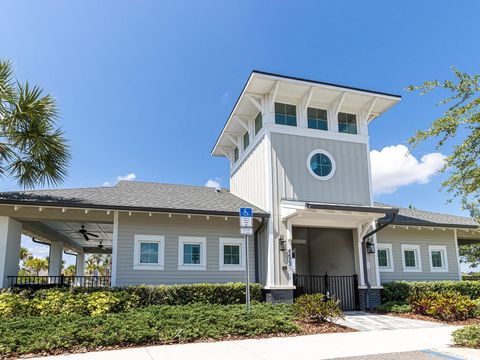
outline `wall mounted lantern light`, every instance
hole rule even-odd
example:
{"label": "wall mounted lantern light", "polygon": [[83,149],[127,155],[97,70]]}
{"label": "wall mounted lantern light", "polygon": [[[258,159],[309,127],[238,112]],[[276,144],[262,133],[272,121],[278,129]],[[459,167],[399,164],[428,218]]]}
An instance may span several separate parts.
{"label": "wall mounted lantern light", "polygon": [[279,241],[279,248],[281,252],[283,252],[287,250],[287,242],[282,234],[281,236],[280,234]]}
{"label": "wall mounted lantern light", "polygon": [[367,243],[366,242],[367,253],[371,254],[375,253],[375,244],[372,239],[369,239]]}

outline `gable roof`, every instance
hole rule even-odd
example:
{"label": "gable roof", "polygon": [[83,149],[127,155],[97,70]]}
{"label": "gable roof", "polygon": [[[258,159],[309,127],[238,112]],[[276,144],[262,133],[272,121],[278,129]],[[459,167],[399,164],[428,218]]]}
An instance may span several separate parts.
{"label": "gable roof", "polygon": [[[400,207],[396,207],[400,210],[394,223],[395,224],[400,225],[425,226],[455,227],[462,228],[478,228],[479,224],[473,218],[469,217],[458,216],[420,210]],[[382,203],[374,203],[378,206],[390,206]],[[385,222],[388,218],[383,218],[379,220]]]}
{"label": "gable roof", "polygon": [[239,207],[252,207],[255,217],[269,217],[268,213],[223,189],[217,190],[211,187],[183,185],[130,181],[121,181],[114,187],[100,187],[69,189],[41,190],[10,192],[0,193],[0,204],[19,204],[43,206],[71,207],[101,209],[135,211],[168,212],[205,214],[228,216],[238,216]]}

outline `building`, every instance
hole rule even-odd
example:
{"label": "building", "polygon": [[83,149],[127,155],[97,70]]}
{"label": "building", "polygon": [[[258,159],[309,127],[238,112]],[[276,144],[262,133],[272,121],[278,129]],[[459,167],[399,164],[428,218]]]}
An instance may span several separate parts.
{"label": "building", "polygon": [[[395,95],[254,71],[250,76],[212,150],[212,155],[226,157],[230,164],[230,191],[203,187],[135,182],[121,182],[113,187],[14,192],[0,194],[0,287],[10,286],[9,276],[16,275],[21,232],[50,245],[50,276],[60,275],[61,254],[65,248],[77,254],[77,275],[83,275],[84,254],[95,252],[111,253],[113,258],[111,283],[115,286],[138,284],[166,284],[243,281],[246,262],[251,266],[250,280],[263,283],[267,299],[274,301],[291,301],[295,292],[327,291],[340,297],[345,309],[378,303],[382,283],[394,280],[421,280],[460,279],[458,244],[479,240],[478,225],[473,219],[415,210],[374,203],[370,168],[368,124],[401,100]],[[254,212],[254,235],[249,238],[250,252],[246,254],[245,240],[239,234],[238,212],[240,207],[252,207]]]}

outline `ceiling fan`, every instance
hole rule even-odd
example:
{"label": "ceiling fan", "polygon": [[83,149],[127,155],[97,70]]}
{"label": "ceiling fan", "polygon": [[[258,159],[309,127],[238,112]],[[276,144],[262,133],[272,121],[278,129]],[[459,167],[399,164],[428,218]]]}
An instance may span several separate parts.
{"label": "ceiling fan", "polygon": [[90,239],[89,237],[93,237],[98,238],[99,236],[95,234],[91,233],[86,230],[84,224],[83,226],[82,224],[81,229],[78,230],[79,233],[83,235],[84,239],[87,241],[91,240]]}

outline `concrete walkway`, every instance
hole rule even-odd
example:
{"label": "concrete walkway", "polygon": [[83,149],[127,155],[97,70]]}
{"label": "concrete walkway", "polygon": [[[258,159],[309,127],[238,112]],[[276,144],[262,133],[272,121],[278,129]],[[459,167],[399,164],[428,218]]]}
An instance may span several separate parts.
{"label": "concrete walkway", "polygon": [[392,316],[382,315],[363,312],[346,312],[344,319],[336,321],[337,324],[361,331],[390,330],[412,329],[429,328],[443,327],[447,325],[441,323],[419,320],[403,318]]}
{"label": "concrete walkway", "polygon": [[264,360],[293,359],[312,360],[329,359],[376,354],[407,352],[430,349],[441,352],[448,347],[451,341],[451,332],[457,327],[447,326],[436,326],[438,327],[381,331],[371,331],[347,333],[324,334],[305,336],[246,340],[176,345],[156,346],[80,354],[50,357],[53,360],[103,360],[107,359],[164,360],[174,359],[217,360],[256,360],[260,359]]}

